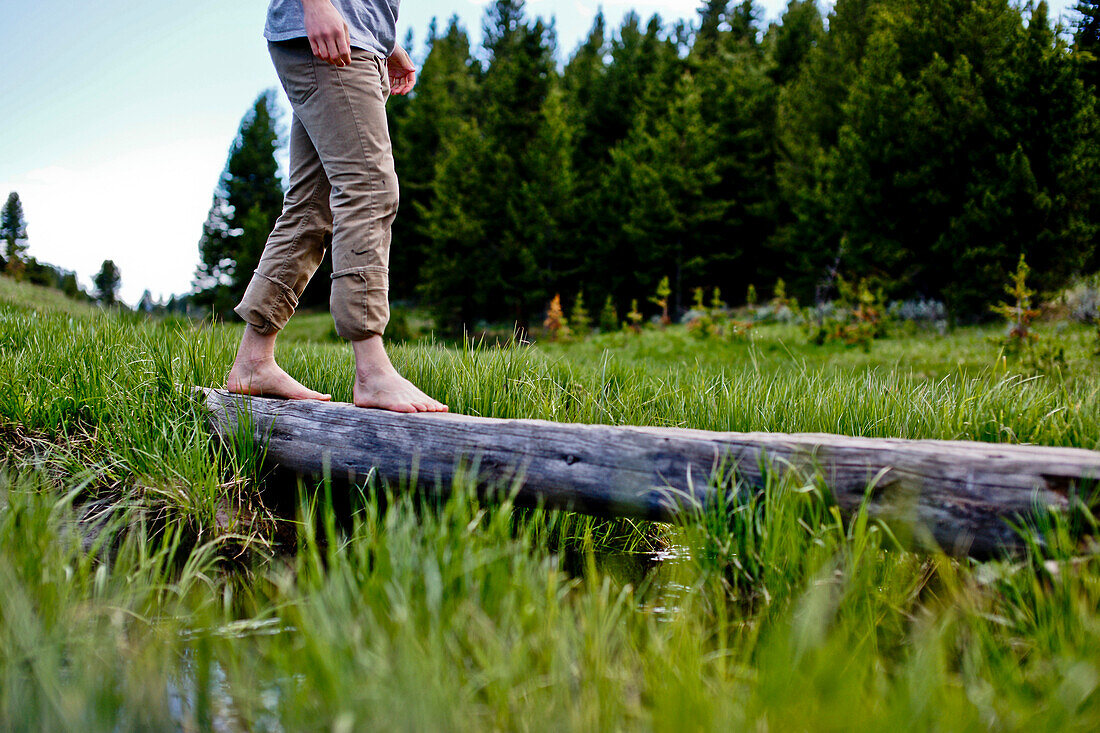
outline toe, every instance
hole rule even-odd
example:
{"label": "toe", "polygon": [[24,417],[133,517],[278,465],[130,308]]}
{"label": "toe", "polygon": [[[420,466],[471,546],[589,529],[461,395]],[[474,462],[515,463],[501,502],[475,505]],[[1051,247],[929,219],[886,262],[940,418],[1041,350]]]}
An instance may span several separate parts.
{"label": "toe", "polygon": [[385,409],[398,412],[407,413],[413,413],[417,412],[417,408],[410,401],[396,399],[389,402],[388,404],[380,405]]}

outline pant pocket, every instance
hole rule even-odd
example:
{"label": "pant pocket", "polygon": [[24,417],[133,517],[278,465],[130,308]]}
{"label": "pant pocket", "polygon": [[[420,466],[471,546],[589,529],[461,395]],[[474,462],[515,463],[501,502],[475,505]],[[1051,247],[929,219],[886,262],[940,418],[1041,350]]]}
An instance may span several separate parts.
{"label": "pant pocket", "polygon": [[309,99],[318,88],[317,75],[315,65],[316,60],[307,39],[302,38],[268,43],[269,52],[283,88],[292,105],[302,104]]}
{"label": "pant pocket", "polygon": [[379,70],[380,82],[380,87],[382,92],[383,100],[388,100],[391,90],[390,78],[389,78],[387,61],[379,57],[376,57]]}

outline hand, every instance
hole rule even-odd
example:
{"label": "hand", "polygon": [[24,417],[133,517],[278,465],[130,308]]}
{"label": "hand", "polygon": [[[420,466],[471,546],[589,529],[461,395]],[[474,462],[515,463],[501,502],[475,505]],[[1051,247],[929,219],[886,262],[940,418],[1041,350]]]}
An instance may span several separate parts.
{"label": "hand", "polygon": [[404,95],[410,92],[415,85],[417,77],[416,68],[408,54],[401,46],[397,45],[387,60],[387,66],[392,94]]}
{"label": "hand", "polygon": [[304,0],[303,4],[305,24],[308,38],[314,55],[327,63],[340,68],[351,64],[350,37],[347,24],[329,0]]}

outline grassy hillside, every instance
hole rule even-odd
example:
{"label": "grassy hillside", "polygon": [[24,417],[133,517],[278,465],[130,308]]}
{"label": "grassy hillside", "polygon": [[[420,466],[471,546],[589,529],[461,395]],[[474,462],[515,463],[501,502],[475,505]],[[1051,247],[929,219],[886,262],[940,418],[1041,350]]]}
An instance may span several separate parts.
{"label": "grassy hillside", "polygon": [[[843,523],[814,484],[782,480],[737,507],[716,508],[684,526],[598,521],[570,515],[480,506],[460,481],[448,501],[382,492],[335,499],[325,490],[262,483],[252,450],[215,448],[187,388],[222,383],[240,327],[154,321],[67,304],[0,280],[0,423],[5,459],[0,475],[0,728],[97,730],[180,726],[186,729],[566,729],[1095,728],[1100,722],[1100,559],[1057,524],[1029,557],[979,563],[911,552],[888,529],[859,517]],[[1100,382],[1084,328],[1056,335],[1068,350],[1065,374],[1034,377],[1000,362],[985,330],[877,341],[871,352],[805,345],[790,327],[772,325],[744,343],[698,343],[681,330],[605,336],[575,344],[506,348],[448,348],[424,342],[392,349],[397,367],[456,411],[492,416],[745,430],[817,431],[1100,447]],[[298,340],[284,344],[278,357],[294,376],[345,401],[350,398],[351,356],[346,345]]]}
{"label": "grassy hillside", "polygon": [[9,312],[59,313],[74,317],[90,317],[100,313],[100,309],[92,304],[71,299],[58,290],[28,283],[18,282],[7,277],[0,277],[0,304]]}

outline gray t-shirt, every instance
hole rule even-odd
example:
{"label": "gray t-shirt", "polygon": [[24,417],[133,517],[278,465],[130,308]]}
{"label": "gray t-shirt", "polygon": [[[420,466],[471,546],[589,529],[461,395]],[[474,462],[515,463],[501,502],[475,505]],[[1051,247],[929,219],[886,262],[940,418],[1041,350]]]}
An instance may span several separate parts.
{"label": "gray t-shirt", "polygon": [[[331,0],[348,25],[351,46],[364,49],[385,58],[391,54],[396,43],[396,26],[400,0]],[[271,0],[268,10],[264,33],[265,38],[270,41],[282,41],[306,36],[302,0]]]}

